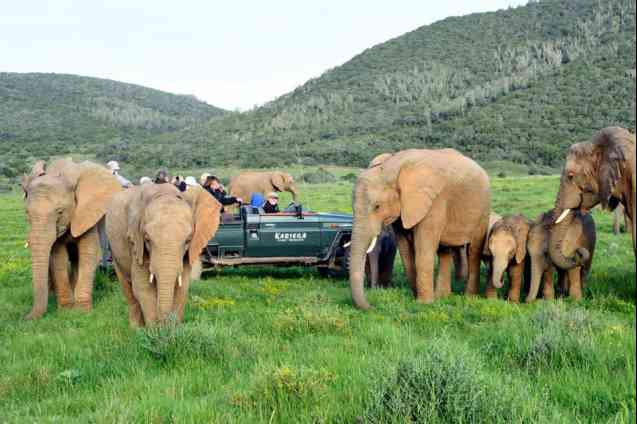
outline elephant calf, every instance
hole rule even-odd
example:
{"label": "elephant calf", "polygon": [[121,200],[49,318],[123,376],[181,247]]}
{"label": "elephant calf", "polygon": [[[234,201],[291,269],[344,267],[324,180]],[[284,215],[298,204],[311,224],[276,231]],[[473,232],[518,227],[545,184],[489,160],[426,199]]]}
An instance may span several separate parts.
{"label": "elephant calf", "polygon": [[393,273],[394,260],[396,256],[397,248],[394,234],[390,226],[383,229],[374,244],[368,252],[367,257],[366,272],[371,288],[386,287],[390,286]]}
{"label": "elephant calf", "polygon": [[163,321],[172,313],[176,314],[178,321],[182,320],[190,282],[192,267],[198,263],[201,251],[217,230],[219,224],[221,204],[201,187],[189,187],[186,192],[181,193],[172,184],[147,184],[122,192],[115,196],[106,214],[106,230],[111,244],[113,265],[129,305],[129,321],[132,328]]}
{"label": "elephant calf", "polygon": [[548,211],[537,218],[532,224],[527,243],[528,252],[531,263],[531,282],[529,292],[526,299],[527,304],[536,300],[540,285],[543,281],[543,298],[549,300],[554,298],[553,277],[553,272],[558,271],[558,286],[569,293],[569,296],[575,300],[581,300],[586,277],[590,270],[596,242],[596,232],[594,220],[589,214],[584,215],[577,211],[572,213],[558,224],[554,224],[555,216],[554,211]]}
{"label": "elephant calf", "polygon": [[527,240],[530,228],[531,222],[523,216],[518,214],[505,216],[495,222],[488,233],[483,252],[483,256],[489,267],[489,275],[486,294],[489,299],[497,296],[496,289],[503,286],[504,273],[508,272],[510,285],[508,295],[508,300],[515,303],[519,302],[524,274],[527,252]]}

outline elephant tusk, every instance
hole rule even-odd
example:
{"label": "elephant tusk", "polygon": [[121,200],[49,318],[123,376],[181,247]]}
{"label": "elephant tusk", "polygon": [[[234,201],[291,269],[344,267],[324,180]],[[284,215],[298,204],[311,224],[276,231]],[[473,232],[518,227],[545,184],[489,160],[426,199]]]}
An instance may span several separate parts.
{"label": "elephant tusk", "polygon": [[565,209],[560,216],[559,216],[555,222],[555,224],[558,224],[564,220],[569,213],[570,211],[570,209]]}
{"label": "elephant tusk", "polygon": [[29,247],[29,241],[26,241],[24,247],[25,249]]}
{"label": "elephant tusk", "polygon": [[180,273],[178,276],[178,286],[181,287],[182,285],[182,276]]}
{"label": "elephant tusk", "polygon": [[377,237],[374,237],[371,242],[366,252],[368,254],[373,250],[375,246],[377,241]]}
{"label": "elephant tusk", "polygon": [[152,272],[149,277],[149,283],[152,284],[153,284],[154,280],[154,275]]}
{"label": "elephant tusk", "polygon": [[345,248],[349,247],[351,245],[351,241],[348,242],[343,245],[344,249]]}

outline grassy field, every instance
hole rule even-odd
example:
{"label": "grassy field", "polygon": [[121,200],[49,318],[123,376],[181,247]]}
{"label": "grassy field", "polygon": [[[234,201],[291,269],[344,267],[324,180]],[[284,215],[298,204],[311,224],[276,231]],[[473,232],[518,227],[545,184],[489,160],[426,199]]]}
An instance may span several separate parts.
{"label": "grassy field", "polygon": [[[46,317],[33,323],[22,320],[32,301],[29,251],[23,248],[27,229],[20,194],[0,195],[0,422],[284,422],[288,423],[319,422],[635,422],[635,263],[629,235],[611,235],[611,215],[596,209],[594,216],[598,226],[598,246],[584,301],[578,304],[566,300],[516,305],[500,300],[470,299],[461,296],[458,284],[452,297],[428,306],[415,304],[399,265],[395,279],[397,288],[367,292],[375,309],[365,313],[352,308],[347,280],[322,279],[314,269],[243,268],[209,274],[193,285],[184,324],[144,332],[129,330],[126,304],[113,275],[98,274],[93,312],[58,311],[52,297]],[[533,219],[553,204],[558,177],[493,178],[493,209],[499,213],[520,212]],[[302,200],[315,210],[350,212],[351,185],[343,182],[330,185],[303,186]]]}

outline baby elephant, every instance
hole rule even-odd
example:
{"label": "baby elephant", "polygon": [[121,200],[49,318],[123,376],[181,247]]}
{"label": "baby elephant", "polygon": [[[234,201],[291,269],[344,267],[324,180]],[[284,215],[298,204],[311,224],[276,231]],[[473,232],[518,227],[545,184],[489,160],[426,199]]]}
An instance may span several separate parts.
{"label": "baby elephant", "polygon": [[390,286],[393,273],[393,269],[397,248],[394,234],[391,227],[385,227],[377,238],[375,245],[367,252],[366,272],[371,288],[378,288],[379,285],[386,288]]}
{"label": "baby elephant", "polygon": [[182,320],[189,287],[192,267],[198,263],[201,251],[217,230],[219,224],[221,204],[201,187],[190,187],[181,194],[173,184],[145,184],[115,195],[106,215],[106,231],[111,244],[113,265],[129,305],[129,322],[132,327],[148,325],[163,321],[172,313],[176,314],[178,322]]}
{"label": "baby elephant", "polygon": [[515,303],[519,302],[523,279],[527,252],[527,238],[530,230],[531,222],[523,216],[518,214],[505,216],[494,223],[489,232],[484,246],[483,257],[489,268],[489,274],[486,294],[487,298],[495,298],[497,294],[496,289],[503,287],[504,273],[508,272],[510,285],[508,295],[508,300]]}
{"label": "baby elephant", "polygon": [[543,283],[543,297],[547,300],[553,299],[555,295],[553,284],[553,273],[557,270],[558,278],[558,286],[574,300],[580,300],[586,277],[591,267],[596,241],[596,230],[594,221],[590,214],[584,215],[578,212],[572,212],[561,223],[555,224],[554,211],[548,211],[537,218],[532,225],[528,238],[527,245],[531,266],[531,282],[529,292],[526,299],[527,304],[536,300],[540,284]]}

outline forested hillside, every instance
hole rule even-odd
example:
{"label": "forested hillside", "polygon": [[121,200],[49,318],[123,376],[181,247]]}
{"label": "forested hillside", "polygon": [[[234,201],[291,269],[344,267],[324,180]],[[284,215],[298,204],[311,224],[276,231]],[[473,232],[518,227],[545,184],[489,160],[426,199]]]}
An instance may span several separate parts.
{"label": "forested hillside", "polygon": [[182,129],[197,122],[206,121],[222,115],[225,111],[202,102],[191,96],[175,95],[135,85],[108,80],[60,74],[37,74],[0,73],[0,173],[9,176],[21,171],[25,163],[35,158],[46,158],[51,155],[76,154],[94,155],[105,145],[116,146],[131,139],[140,144],[150,143],[157,135]]}
{"label": "forested hillside", "polygon": [[[560,164],[564,147],[575,140],[589,137],[593,131],[608,125],[621,125],[635,130],[635,0],[576,0],[562,1],[548,0],[509,10],[450,18],[416,30],[365,51],[351,60],[264,106],[248,113],[229,115],[222,120],[174,134],[192,145],[186,156],[173,155],[163,156],[161,161],[196,163],[212,149],[217,163],[230,162],[245,166],[278,166],[286,162],[348,164],[363,164],[376,153],[414,146],[455,147],[482,161],[503,160],[525,164],[540,171]],[[149,157],[156,157],[157,145],[130,147],[147,151]],[[175,138],[169,136],[159,140],[169,148]]]}
{"label": "forested hillside", "polygon": [[[0,83],[0,139],[4,144],[17,134],[37,146],[45,141],[50,149],[78,149],[101,159],[120,158],[138,169],[222,166],[263,167],[302,164],[364,165],[376,153],[411,147],[455,147],[482,162],[503,161],[525,165],[532,172],[551,172],[561,165],[565,146],[609,125],[620,125],[635,131],[635,0],[545,0],[514,9],[450,18],[421,28],[371,48],[287,94],[255,110],[242,113],[228,113],[217,119],[219,111],[185,97],[174,103],[158,91],[146,100],[162,108],[131,100],[136,96],[105,98],[98,94],[86,100],[71,83],[67,91],[62,85],[54,94],[70,101],[52,111],[36,101],[31,109],[16,112],[5,103],[6,83]],[[56,138],[48,134],[69,133],[70,144],[55,145]],[[17,153],[21,143],[12,143],[7,157],[25,159]],[[25,96],[24,92],[14,83],[12,96]],[[77,120],[91,119],[91,125],[80,125]],[[39,88],[34,81],[28,94]],[[78,105],[72,98],[83,98]],[[37,119],[38,125],[26,124]]]}

